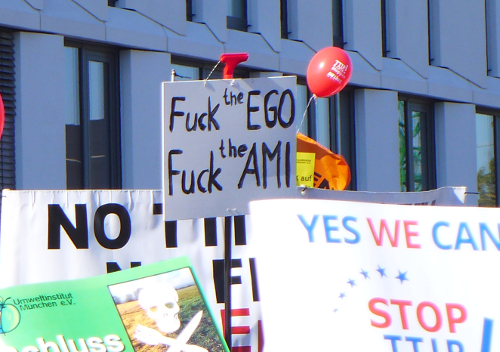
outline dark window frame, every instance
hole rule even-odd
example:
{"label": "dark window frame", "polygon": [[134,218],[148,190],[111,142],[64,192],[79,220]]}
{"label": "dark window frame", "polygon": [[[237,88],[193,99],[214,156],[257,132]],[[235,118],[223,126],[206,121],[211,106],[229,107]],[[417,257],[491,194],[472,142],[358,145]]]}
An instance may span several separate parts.
{"label": "dark window frame", "polygon": [[[355,117],[355,110],[354,97],[355,87],[347,86],[340,92],[331,97],[330,109],[333,110],[330,114],[330,139],[331,143],[330,148],[333,152],[342,155],[349,166],[351,173],[351,181],[346,190],[357,190],[356,150]],[[331,124],[333,115],[335,124]]]}
{"label": "dark window frame", "polygon": [[406,153],[404,163],[406,167],[406,177],[404,181],[404,185],[406,189],[401,191],[411,192],[415,192],[414,155],[413,137],[414,127],[412,121],[412,112],[426,113],[426,117],[424,121],[420,126],[422,145],[421,157],[422,177],[421,183],[422,189],[418,191],[425,191],[437,188],[436,165],[435,123],[434,105],[434,101],[427,100],[399,95],[398,103],[404,101],[404,113],[405,123],[404,127],[405,135],[405,149]]}
{"label": "dark window frame", "polygon": [[498,48],[497,39],[498,37],[495,28],[497,19],[494,15],[494,11],[495,5],[491,3],[491,0],[485,0],[484,6],[485,10],[485,33],[486,39],[485,43],[486,59],[486,74],[489,76],[497,77],[499,73],[498,70],[498,64],[496,64],[497,58],[496,49]]}
{"label": "dark window frame", "polygon": [[493,127],[494,149],[495,154],[494,158],[495,176],[495,184],[496,206],[500,206],[500,166],[500,111],[492,109],[484,108],[480,107],[476,107],[476,114],[482,114],[489,115],[493,116]]}
{"label": "dark window frame", "polygon": [[343,0],[334,0],[332,5],[333,33],[333,46],[343,48],[346,43],[344,40],[344,25],[343,12],[344,14],[343,7]]}
{"label": "dark window frame", "polygon": [[387,0],[380,0],[381,6],[381,18],[382,50],[382,57],[387,57],[390,52],[388,35],[389,35],[388,27],[387,8]]}
{"label": "dark window frame", "polygon": [[191,22],[192,22],[195,15],[193,12],[193,0],[186,0],[186,21]]}
{"label": "dark window frame", "polygon": [[428,64],[436,66],[436,51],[437,39],[438,33],[436,32],[438,24],[436,18],[437,13],[438,9],[438,3],[435,2],[435,0],[427,0],[427,20],[428,42]]}
{"label": "dark window frame", "polygon": [[280,16],[281,34],[281,38],[284,39],[288,39],[290,33],[289,29],[288,20],[289,15],[288,0],[280,0]]}
{"label": "dark window frame", "polygon": [[119,69],[119,49],[114,47],[104,46],[96,44],[85,43],[69,40],[65,40],[65,46],[78,49],[79,73],[79,111],[81,131],[81,144],[82,168],[81,173],[82,179],[75,183],[70,179],[70,175],[67,175],[67,189],[94,189],[103,187],[94,187],[96,175],[92,173],[91,158],[91,146],[89,100],[89,80],[88,63],[91,61],[102,62],[109,68],[105,71],[107,73],[105,83],[104,91],[106,95],[106,99],[104,99],[106,115],[109,119],[107,122],[109,142],[109,185],[108,189],[122,189],[121,148],[121,131]]}

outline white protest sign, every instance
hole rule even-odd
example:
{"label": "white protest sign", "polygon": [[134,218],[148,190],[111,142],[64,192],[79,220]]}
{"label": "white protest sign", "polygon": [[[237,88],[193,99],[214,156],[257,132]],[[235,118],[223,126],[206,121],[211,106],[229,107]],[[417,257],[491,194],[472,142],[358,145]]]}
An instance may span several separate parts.
{"label": "white protest sign", "polygon": [[500,350],[500,280],[495,270],[500,266],[499,208],[429,207],[318,200],[263,200],[250,203],[253,240],[253,246],[260,249],[256,256],[265,340],[265,351],[292,350],[356,352],[360,351],[389,352],[467,352],[472,351],[491,352]]}
{"label": "white protest sign", "polygon": [[[224,218],[196,219],[163,222],[161,190],[42,190],[18,191],[4,190],[2,194],[2,216],[0,244],[0,287],[51,281],[82,278],[104,274],[109,271],[152,263],[184,255],[190,256],[207,297],[216,311],[220,324],[224,316]],[[257,255],[262,248],[253,244],[253,232],[250,222],[250,216],[235,216],[233,220],[232,267],[232,350],[243,352],[259,351],[263,340],[259,292],[259,278],[256,271]],[[454,199],[451,203],[446,194],[454,190],[438,189],[425,194],[403,193],[387,198],[385,193],[369,194],[370,200],[389,201],[409,203],[448,204],[461,204]],[[359,196],[356,192],[345,193],[314,189],[308,189],[305,195],[322,197]]]}
{"label": "white protest sign", "polygon": [[[224,309],[224,218],[196,219],[164,222],[162,212],[162,190],[152,190],[3,190],[0,247],[0,288],[33,283],[85,278],[113,271],[157,262],[186,255],[191,259],[201,284],[218,320],[218,324],[223,325]],[[240,256],[233,261],[233,283],[237,288],[232,300],[234,333],[231,346],[250,352],[257,351],[259,343],[262,339],[258,298],[253,293],[257,291],[254,259],[245,255],[245,244],[250,233],[245,229],[245,216],[234,216],[233,221],[235,242]]]}
{"label": "white protest sign", "polygon": [[296,87],[296,77],[278,77],[273,78],[171,82],[163,82],[163,128],[164,136],[163,165],[164,215],[166,220],[170,220],[247,214],[249,200],[295,196],[296,127],[297,113],[295,105]]}

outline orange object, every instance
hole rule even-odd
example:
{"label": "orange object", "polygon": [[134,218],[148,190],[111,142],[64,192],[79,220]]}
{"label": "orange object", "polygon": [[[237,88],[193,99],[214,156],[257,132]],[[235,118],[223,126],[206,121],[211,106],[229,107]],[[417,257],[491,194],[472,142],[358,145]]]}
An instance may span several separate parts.
{"label": "orange object", "polygon": [[330,150],[324,147],[314,140],[300,133],[297,133],[297,152],[315,153],[314,184],[314,188],[318,188],[336,190],[345,190],[351,180],[351,175],[349,166],[343,157],[330,151]]}

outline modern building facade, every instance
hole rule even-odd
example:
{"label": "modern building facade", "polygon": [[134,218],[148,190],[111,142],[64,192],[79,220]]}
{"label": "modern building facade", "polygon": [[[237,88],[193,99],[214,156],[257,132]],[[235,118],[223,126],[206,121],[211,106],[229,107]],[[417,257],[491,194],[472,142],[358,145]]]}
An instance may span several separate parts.
{"label": "modern building facade", "polygon": [[[332,0],[5,0],[0,3],[0,90],[6,105],[6,125],[0,148],[0,187],[15,189],[87,189],[92,188],[161,189],[161,105],[160,82],[171,80],[173,68],[178,79],[204,79],[211,73],[222,53],[247,52],[250,58],[238,67],[235,77],[297,76],[299,97],[296,110],[307,115],[301,130],[344,157],[351,167],[353,179],[349,189],[375,191],[422,191],[444,186],[467,186],[467,205],[498,206],[498,118],[500,111],[500,0],[418,0],[412,1]],[[310,96],[305,79],[307,65],[316,51],[334,45],[347,50],[353,63],[353,73],[349,85],[334,97],[313,100],[306,112]],[[217,66],[210,78],[221,78],[221,66]]]}

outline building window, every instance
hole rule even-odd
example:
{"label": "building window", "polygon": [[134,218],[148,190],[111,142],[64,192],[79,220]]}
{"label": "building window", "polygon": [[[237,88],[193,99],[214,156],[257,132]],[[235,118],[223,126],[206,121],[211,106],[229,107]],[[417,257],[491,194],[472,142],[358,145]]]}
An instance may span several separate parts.
{"label": "building window", "polygon": [[389,52],[390,52],[389,45],[389,39],[388,37],[389,33],[388,26],[387,5],[387,0],[381,0],[381,21],[382,43],[382,55],[383,57],[387,57]]}
{"label": "building window", "polygon": [[[16,97],[15,64],[14,55],[15,51],[14,42],[14,32],[9,29],[0,28],[0,92],[3,101],[5,113],[4,129],[0,141],[0,190],[5,189],[16,189],[15,176],[15,128],[16,106]],[[1,196],[0,198],[0,207],[1,205]]]}
{"label": "building window", "polygon": [[333,96],[328,98],[319,98],[310,100],[310,96],[306,85],[298,84],[297,89],[296,108],[297,118],[299,118],[299,132],[308,136],[335,153],[342,155],[345,159],[351,170],[351,181],[347,189],[352,190],[356,189],[355,151],[354,120],[354,107],[353,90],[346,88]]}
{"label": "building window", "polygon": [[288,30],[288,0],[281,0],[280,3],[280,10],[281,30],[281,38],[284,39],[288,39],[288,34],[291,34]]}
{"label": "building window", "polygon": [[497,40],[496,27],[496,23],[497,19],[495,14],[495,5],[492,0],[485,0],[485,12],[486,46],[487,72],[487,75],[498,77],[499,73],[498,71],[497,56],[498,47]]}
{"label": "building window", "polygon": [[428,39],[428,57],[429,65],[439,66],[438,40],[438,25],[439,21],[438,16],[438,1],[432,0],[427,0]]}
{"label": "building window", "polygon": [[243,31],[247,31],[248,24],[247,21],[247,0],[227,0],[227,28],[232,29]]}
{"label": "building window", "polygon": [[343,0],[333,0],[332,7],[333,12],[332,16],[333,20],[333,34],[334,46],[338,47],[343,48],[345,43],[344,41],[343,28]]}
{"label": "building window", "polygon": [[498,146],[496,145],[498,130],[498,117],[493,115],[476,113],[476,141],[477,163],[477,188],[479,193],[478,206],[493,207],[498,206],[497,196],[498,192],[496,158],[497,153],[496,150]]}
{"label": "building window", "polygon": [[199,67],[182,65],[180,64],[171,64],[171,69],[172,67],[174,77],[173,80],[178,81],[183,81],[196,80],[200,79],[201,75],[201,68]]}
{"label": "building window", "polygon": [[190,22],[192,22],[195,14],[193,12],[193,0],[186,0],[186,20]]}
{"label": "building window", "polygon": [[281,0],[280,3],[280,12],[281,32],[281,38],[284,39],[288,39],[288,37],[290,33],[289,28],[289,18],[288,20],[289,15],[288,0]]}
{"label": "building window", "polygon": [[120,129],[118,83],[118,52],[110,49],[101,49],[76,44],[72,45],[68,44],[65,48],[66,98],[66,157],[67,189],[116,189],[121,188],[121,162]]}
{"label": "building window", "polygon": [[[174,57],[172,61],[171,67],[174,72],[176,81],[194,80],[210,78],[211,79],[223,79],[223,74],[224,64],[215,65],[218,63],[209,63],[186,59],[178,57]],[[234,70],[233,74],[234,78],[250,78],[250,70],[241,66],[237,66]]]}
{"label": "building window", "polygon": [[409,100],[402,99],[398,101],[399,121],[399,143],[400,177],[400,187],[401,191],[424,191],[436,188],[435,165],[434,124],[433,110],[431,104],[423,103],[419,103]]}
{"label": "building window", "polygon": [[342,155],[345,159],[351,171],[351,182],[347,189],[350,190],[356,190],[356,174],[355,129],[354,106],[354,89],[344,88],[343,90],[335,95],[331,99],[331,116],[334,116],[333,122],[331,128],[330,149],[336,153]]}
{"label": "building window", "polygon": [[115,7],[115,2],[118,0],[108,0],[108,6],[113,7]]}

